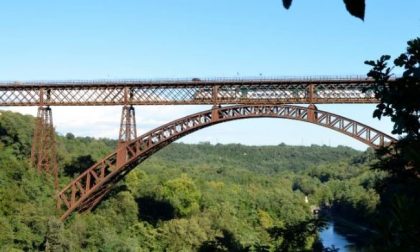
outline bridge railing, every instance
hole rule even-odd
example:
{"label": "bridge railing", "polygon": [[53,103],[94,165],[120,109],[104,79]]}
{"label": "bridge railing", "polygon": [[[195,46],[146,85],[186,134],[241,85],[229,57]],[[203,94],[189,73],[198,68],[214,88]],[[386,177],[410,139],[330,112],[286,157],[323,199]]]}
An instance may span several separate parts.
{"label": "bridge railing", "polygon": [[201,82],[207,83],[220,82],[235,82],[239,83],[244,82],[257,82],[261,81],[263,82],[282,81],[286,82],[295,81],[328,81],[355,80],[361,81],[370,79],[363,75],[336,75],[338,76],[330,75],[314,75],[312,76],[266,76],[222,77],[206,77],[200,78],[196,77],[190,78],[167,78],[141,79],[143,78],[135,79],[103,79],[81,80],[38,80],[18,81],[14,80],[8,81],[0,81],[0,86],[14,86],[51,85],[89,85],[106,84],[110,85],[150,84],[165,84],[188,83],[195,83],[197,84]]}

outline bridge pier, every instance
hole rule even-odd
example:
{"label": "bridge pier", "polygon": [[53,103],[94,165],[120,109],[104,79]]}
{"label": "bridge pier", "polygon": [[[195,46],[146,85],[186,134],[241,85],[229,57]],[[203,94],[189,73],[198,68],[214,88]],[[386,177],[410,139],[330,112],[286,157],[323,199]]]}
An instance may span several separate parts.
{"label": "bridge pier", "polygon": [[118,168],[122,166],[127,161],[128,155],[126,146],[129,142],[137,137],[136,123],[135,116],[135,108],[131,105],[125,105],[122,109],[121,121],[120,125],[119,138],[117,148],[117,156],[116,167]]}
{"label": "bridge pier", "polygon": [[52,111],[49,106],[39,106],[38,109],[32,144],[31,155],[31,162],[34,167],[36,167],[39,173],[44,172],[54,177],[54,185],[57,190],[58,188],[58,169],[56,148],[55,133],[53,124]]}

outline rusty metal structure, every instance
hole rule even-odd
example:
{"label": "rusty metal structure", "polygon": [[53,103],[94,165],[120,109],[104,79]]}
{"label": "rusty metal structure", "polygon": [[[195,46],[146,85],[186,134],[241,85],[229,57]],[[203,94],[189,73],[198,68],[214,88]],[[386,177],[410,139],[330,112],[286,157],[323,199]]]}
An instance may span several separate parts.
{"label": "rusty metal structure", "polygon": [[[73,180],[57,194],[57,206],[62,212],[61,220],[65,220],[74,211],[86,211],[96,206],[111,189],[114,184],[122,179],[127,173],[154,153],[179,138],[203,128],[224,122],[241,119],[266,117],[290,119],[307,122],[326,127],[344,134],[375,148],[391,144],[395,139],[366,125],[338,115],[318,110],[315,104],[336,104],[349,103],[356,104],[377,103],[374,93],[368,90],[374,85],[374,80],[363,78],[234,78],[205,79],[194,78],[183,80],[149,80],[95,81],[0,82],[0,106],[39,106],[32,146],[31,159],[33,166],[40,171],[54,176],[56,189],[58,184],[58,174],[51,106],[106,106],[123,105],[117,149]],[[191,115],[165,124],[138,137],[137,134],[134,105],[212,105],[212,109]],[[293,104],[308,104],[308,108]],[[386,85],[391,85],[394,80],[390,80]]]}
{"label": "rusty metal structure", "polygon": [[221,79],[202,79],[194,78],[187,80],[163,80],[141,81],[137,80],[111,81],[82,81],[28,82],[6,82],[0,83],[0,106],[37,106],[41,103],[45,106],[81,106],[104,105],[177,105],[220,104],[224,105],[245,104],[313,104],[350,103],[373,103],[377,102],[373,92],[363,92],[363,89],[373,86],[373,80],[364,78],[303,78],[299,79],[291,78]]}
{"label": "rusty metal structure", "polygon": [[53,124],[52,111],[49,106],[42,106],[38,108],[38,110],[32,143],[31,156],[31,162],[34,167],[37,167],[39,173],[44,172],[52,176],[54,180],[54,184],[56,189],[58,189],[58,167],[56,154],[56,150],[55,133]]}
{"label": "rusty metal structure", "polygon": [[131,141],[137,137],[136,121],[135,116],[135,108],[131,105],[129,106],[125,105],[122,110],[121,121],[120,125],[119,138],[117,147],[118,151],[117,161],[117,165],[121,165],[127,161],[128,156],[126,150],[126,145]]}
{"label": "rusty metal structure", "polygon": [[137,138],[136,122],[135,115],[135,110],[133,106],[132,105],[130,106],[124,106],[122,110],[121,121],[120,125],[119,138],[119,142],[120,144],[124,144],[136,138]]}
{"label": "rusty metal structure", "polygon": [[[127,173],[154,153],[179,138],[203,128],[220,123],[239,119],[269,117],[289,119],[303,121],[323,126],[350,136],[366,144],[375,148],[392,143],[395,139],[368,126],[344,117],[323,111],[317,110],[315,106],[307,107],[288,105],[238,105],[219,108],[215,106],[213,109],[191,115],[171,122],[148,132],[131,141],[93,166],[88,169],[58,193],[58,207],[63,210],[62,220],[66,219],[73,211],[83,211],[91,209],[102,199],[115,183],[122,179]],[[126,154],[126,161],[122,163],[117,160],[121,152]]]}

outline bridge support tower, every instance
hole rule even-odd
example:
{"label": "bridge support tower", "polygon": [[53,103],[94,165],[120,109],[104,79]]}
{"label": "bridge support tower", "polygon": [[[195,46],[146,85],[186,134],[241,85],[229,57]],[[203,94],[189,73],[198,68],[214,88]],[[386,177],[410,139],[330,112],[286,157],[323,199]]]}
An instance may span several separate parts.
{"label": "bridge support tower", "polygon": [[136,138],[137,138],[136,122],[135,115],[135,108],[131,105],[125,105],[122,110],[121,121],[120,125],[119,138],[117,148],[117,168],[121,167],[122,164],[126,163],[127,159],[127,148],[125,148],[128,143]]}
{"label": "bridge support tower", "polygon": [[44,172],[52,176],[54,180],[54,185],[57,190],[58,188],[58,169],[56,147],[55,133],[53,124],[52,111],[49,106],[39,106],[38,109],[37,115],[32,144],[31,155],[31,162],[34,167],[36,167],[39,173]]}

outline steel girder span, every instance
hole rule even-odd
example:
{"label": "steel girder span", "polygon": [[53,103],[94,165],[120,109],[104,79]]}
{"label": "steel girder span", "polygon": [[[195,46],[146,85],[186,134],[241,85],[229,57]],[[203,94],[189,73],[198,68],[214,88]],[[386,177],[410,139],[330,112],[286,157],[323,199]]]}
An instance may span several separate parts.
{"label": "steel girder span", "polygon": [[66,186],[57,196],[57,206],[62,212],[61,220],[65,220],[72,212],[90,210],[98,204],[116,182],[120,180],[135,167],[156,152],[179,138],[203,128],[224,122],[240,119],[265,117],[270,118],[282,118],[303,121],[329,128],[349,136],[374,148],[385,146],[397,140],[368,126],[344,117],[327,112],[318,110],[314,105],[307,107],[288,105],[237,105],[239,106],[218,107],[173,121],[148,132],[139,137],[120,146],[116,152],[112,153],[88,169]]}
{"label": "steel girder span", "polygon": [[194,78],[185,80],[119,81],[73,81],[27,82],[0,82],[0,106],[91,106],[98,105],[102,106],[121,105],[171,105],[214,104],[230,105],[241,104],[295,104],[350,103],[378,103],[377,99],[371,89],[375,84],[374,80],[363,78],[312,78],[294,79],[280,78],[266,79],[262,78],[252,79],[202,79]]}

